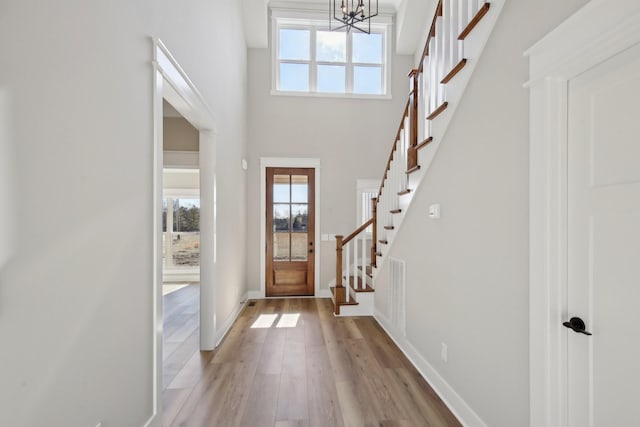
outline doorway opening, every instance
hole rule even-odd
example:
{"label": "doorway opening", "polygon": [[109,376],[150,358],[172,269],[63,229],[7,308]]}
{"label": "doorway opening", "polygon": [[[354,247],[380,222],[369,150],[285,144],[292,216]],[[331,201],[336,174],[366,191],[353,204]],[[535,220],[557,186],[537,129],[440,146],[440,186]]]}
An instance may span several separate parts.
{"label": "doorway opening", "polygon": [[[260,158],[261,207],[260,212],[261,267],[260,272],[260,291],[256,298],[262,298],[272,296],[288,296],[286,287],[295,283],[301,284],[303,273],[295,270],[305,263],[304,280],[307,286],[301,295],[321,297],[329,297],[328,289],[320,290],[320,251],[316,246],[320,239],[319,231],[320,227],[319,215],[320,209],[320,160],[313,158]],[[276,204],[272,203],[267,210],[267,196],[269,191],[273,194],[276,185],[281,192],[289,189],[288,203],[278,195]],[[298,265],[289,264],[293,271],[279,270],[277,263],[284,263],[284,252],[273,253],[274,249],[288,250],[287,263],[294,261]],[[268,279],[284,285],[279,291],[267,292]],[[268,170],[283,170],[277,179],[273,177],[271,183],[267,182]],[[306,202],[300,203],[302,195],[291,192],[301,190],[304,185],[308,192]],[[296,258],[302,258],[300,243],[304,244],[306,261]],[[288,209],[287,223],[284,222],[284,208]],[[300,210],[301,206],[306,208],[306,220]],[[301,177],[305,174],[295,172],[307,170],[306,178]],[[272,218],[267,225],[267,211]],[[292,241],[297,245],[294,249],[290,246]],[[295,171],[287,174],[285,169],[290,169]],[[271,246],[270,254],[267,248],[268,242]],[[268,262],[277,264],[269,268]],[[285,237],[285,224],[288,229]],[[285,175],[289,177],[285,184]],[[275,215],[276,223],[272,222]],[[312,190],[308,183],[313,185]],[[283,246],[286,242],[290,245]]]}
{"label": "doorway opening", "polygon": [[[216,145],[214,116],[198,90],[172,55],[159,39],[153,38],[153,117],[154,121],[153,218],[154,243],[153,248],[153,353],[152,367],[154,380],[153,423],[162,423],[163,406],[170,407],[171,402],[163,401],[165,385],[176,384],[177,374],[172,382],[163,371],[165,357],[171,355],[171,347],[163,345],[172,332],[183,338],[189,337],[194,353],[185,363],[196,363],[216,346],[216,249],[216,184],[215,167]],[[163,327],[165,317],[173,315],[178,311],[166,309],[163,288],[165,278],[176,282],[197,283],[168,294],[166,298],[187,295],[178,306],[191,320],[180,319],[175,327]],[[183,141],[175,148],[170,140],[171,126],[167,124],[167,116],[184,119],[191,128],[192,142],[190,146]],[[181,390],[189,386],[188,379],[193,376],[184,376],[179,383]],[[194,372],[192,364],[184,372]],[[194,266],[197,259],[199,267]]]}
{"label": "doorway opening", "polygon": [[314,296],[315,262],[315,174],[313,168],[266,168],[267,189],[266,194],[266,269],[266,296]]}

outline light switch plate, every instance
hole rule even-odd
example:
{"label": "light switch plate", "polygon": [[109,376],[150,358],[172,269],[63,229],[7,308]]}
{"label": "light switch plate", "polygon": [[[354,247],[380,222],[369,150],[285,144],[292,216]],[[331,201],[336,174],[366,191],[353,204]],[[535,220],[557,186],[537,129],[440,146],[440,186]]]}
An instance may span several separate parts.
{"label": "light switch plate", "polygon": [[428,215],[430,219],[439,219],[440,217],[440,204],[433,204],[429,206]]}

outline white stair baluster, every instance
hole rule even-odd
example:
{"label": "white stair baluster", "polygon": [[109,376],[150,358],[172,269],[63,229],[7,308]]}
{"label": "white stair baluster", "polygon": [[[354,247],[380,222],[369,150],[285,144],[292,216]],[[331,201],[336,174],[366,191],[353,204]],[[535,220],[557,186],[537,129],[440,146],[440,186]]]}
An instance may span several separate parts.
{"label": "white stair baluster", "polygon": [[460,30],[458,20],[458,0],[452,0],[447,2],[449,4],[448,11],[449,19],[449,23],[450,27],[448,33],[449,37],[450,57],[451,61],[450,70],[462,59],[459,55],[458,49],[459,47],[459,42],[457,39]]}
{"label": "white stair baluster", "polygon": [[444,22],[443,17],[438,17],[436,27],[436,46],[437,44],[436,55],[437,67],[436,86],[438,95],[437,98],[437,104],[436,108],[440,106],[444,101],[444,91],[445,87],[440,82],[444,76],[445,60],[446,60],[445,53],[445,45],[446,47],[445,37]]}
{"label": "white stair baluster", "polygon": [[346,251],[345,249],[346,255],[345,253],[346,259],[346,283],[344,284],[345,288],[346,302],[350,302],[349,282],[350,272],[350,248],[351,242],[350,240],[347,244]]}
{"label": "white stair baluster", "polygon": [[476,0],[468,0],[468,4],[467,17],[465,26],[471,21],[476,12]]}
{"label": "white stair baluster", "polygon": [[442,25],[442,39],[443,49],[442,53],[443,59],[443,73],[440,77],[440,81],[453,68],[453,64],[451,44],[451,28],[452,30],[451,22],[450,7],[451,1],[443,1],[443,14],[441,23]]}
{"label": "white stair baluster", "polygon": [[[360,258],[359,257],[360,263],[360,267],[358,275],[360,278],[360,280],[364,280],[364,278],[362,274],[364,270],[364,247],[362,244],[363,240],[361,235],[358,239],[360,242],[360,254],[359,252]],[[361,282],[356,281],[356,285],[359,289],[358,283],[363,283]],[[356,246],[358,246],[357,243]]]}

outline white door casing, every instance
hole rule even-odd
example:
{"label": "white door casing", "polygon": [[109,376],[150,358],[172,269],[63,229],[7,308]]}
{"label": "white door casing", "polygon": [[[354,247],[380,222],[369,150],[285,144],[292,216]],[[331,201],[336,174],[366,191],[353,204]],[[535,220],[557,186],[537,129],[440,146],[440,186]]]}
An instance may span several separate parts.
{"label": "white door casing", "polygon": [[592,336],[570,332],[567,338],[567,410],[569,427],[640,425],[640,418],[636,406],[638,395],[635,389],[640,379],[640,369],[636,368],[640,355],[640,331],[634,322],[640,297],[640,146],[638,139],[640,132],[637,103],[640,98],[640,43],[569,81],[568,110],[568,275],[567,316],[580,316]]}
{"label": "white door casing", "polygon": [[201,94],[160,39],[153,38],[153,112],[154,130],[153,153],[154,158],[153,179],[153,208],[154,216],[152,222],[154,239],[153,254],[153,332],[153,369],[154,373],[153,412],[145,427],[161,426],[162,418],[162,371],[163,367],[162,348],[162,328],[163,324],[162,295],[162,206],[163,174],[163,99],[169,101],[199,132],[199,145],[201,209],[200,322],[200,350],[212,350],[220,338],[217,330],[215,305],[216,265],[216,198],[215,161],[216,145],[214,116]]}
{"label": "white door casing", "polygon": [[[315,242],[320,243],[320,159],[314,158],[278,158],[262,157],[260,160],[260,266],[260,291],[256,292],[249,292],[249,298],[255,299],[266,298],[266,241],[265,237],[266,225],[266,170],[268,167],[303,168],[313,168],[315,172]],[[317,297],[328,297],[328,290],[320,291],[320,250],[316,249],[314,252],[315,259],[314,280],[315,285],[314,294]]]}
{"label": "white door casing", "polygon": [[593,0],[524,53],[530,58],[530,80],[526,84],[530,92],[530,426],[568,426],[567,380],[567,338],[571,336],[561,323],[568,318],[568,240],[567,178],[568,170],[568,110],[570,81],[599,64],[640,42],[640,3],[635,0],[617,0],[614,7],[607,0]]}

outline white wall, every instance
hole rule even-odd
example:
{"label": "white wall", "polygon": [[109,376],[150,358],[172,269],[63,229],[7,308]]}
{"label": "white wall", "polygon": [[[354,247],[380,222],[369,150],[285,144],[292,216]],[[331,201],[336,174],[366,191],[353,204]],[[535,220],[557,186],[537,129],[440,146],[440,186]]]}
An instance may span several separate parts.
{"label": "white wall", "polygon": [[[219,246],[225,245],[219,255],[217,319],[226,319],[246,292],[245,257],[246,216],[245,177],[239,165],[245,154],[246,53],[238,3],[219,0],[86,2],[78,0],[63,0],[55,3],[5,0],[0,4],[0,131],[2,146],[11,158],[2,162],[12,165],[9,180],[14,181],[12,207],[16,237],[7,256],[0,260],[0,407],[0,426],[94,426],[101,420],[105,426],[142,426],[152,414],[152,335],[152,170],[153,154],[151,34],[161,38],[202,93],[217,117],[218,179],[235,185],[218,187]],[[7,188],[4,174],[1,189]]]}
{"label": "white wall", "polygon": [[[391,250],[391,256],[406,260],[407,288],[407,340],[488,426],[524,426],[529,424],[528,363],[528,93],[522,86],[528,76],[528,63],[522,52],[586,1],[580,0],[560,2],[545,0],[536,2],[507,1],[501,15],[434,161],[414,199]],[[376,309],[388,317],[387,262],[376,280]],[[428,205],[441,203],[441,220],[427,219]],[[448,346],[448,363],[441,360],[441,345],[444,341]]]}
{"label": "white wall", "polygon": [[173,151],[191,151],[195,152],[199,151],[199,135],[198,130],[193,127],[187,120],[181,117],[163,117],[163,149]]}
{"label": "white wall", "polygon": [[[260,288],[260,164],[260,157],[280,157],[319,158],[321,163],[320,190],[320,232],[347,235],[356,228],[356,182],[358,178],[381,177],[395,136],[408,95],[408,80],[406,76],[411,67],[411,56],[394,56],[392,71],[392,100],[369,100],[271,95],[270,56],[268,49],[249,49],[249,79],[248,140],[249,151],[248,190],[248,237],[249,287],[257,292]],[[330,281],[335,278],[335,241],[316,242],[320,250],[320,288],[326,289]]]}

